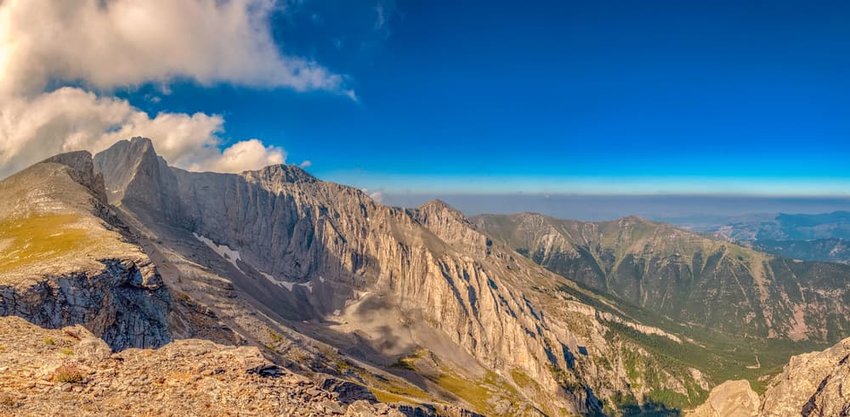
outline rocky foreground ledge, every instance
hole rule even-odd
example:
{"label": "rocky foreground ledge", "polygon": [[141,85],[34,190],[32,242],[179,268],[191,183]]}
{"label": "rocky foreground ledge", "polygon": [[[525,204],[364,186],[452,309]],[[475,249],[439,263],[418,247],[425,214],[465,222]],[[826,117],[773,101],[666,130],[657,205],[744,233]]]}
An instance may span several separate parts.
{"label": "rocky foreground ledge", "polygon": [[266,361],[257,348],[224,346],[202,340],[178,340],[158,349],[129,349],[113,354],[108,345],[80,325],[53,330],[40,328],[18,317],[2,317],[0,321],[0,416],[113,416],[117,415],[184,416],[194,415],[223,416],[343,416],[347,417],[425,415],[421,410],[405,410],[384,404],[358,400],[347,403],[339,399],[339,394],[323,390],[309,379],[277,368]]}

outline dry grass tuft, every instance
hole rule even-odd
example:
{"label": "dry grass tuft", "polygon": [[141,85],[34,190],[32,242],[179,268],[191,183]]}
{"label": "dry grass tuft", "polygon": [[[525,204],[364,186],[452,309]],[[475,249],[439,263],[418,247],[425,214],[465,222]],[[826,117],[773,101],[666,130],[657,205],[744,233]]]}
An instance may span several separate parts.
{"label": "dry grass tuft", "polygon": [[59,367],[54,373],[53,378],[56,382],[65,383],[78,383],[83,382],[84,378],[83,372],[78,366],[74,365],[70,365],[66,364]]}

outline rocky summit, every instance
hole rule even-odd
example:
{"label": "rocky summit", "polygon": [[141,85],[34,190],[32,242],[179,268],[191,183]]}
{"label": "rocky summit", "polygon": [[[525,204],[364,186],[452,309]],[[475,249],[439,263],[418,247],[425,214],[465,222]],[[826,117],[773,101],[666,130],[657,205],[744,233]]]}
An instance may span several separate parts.
{"label": "rocky summit", "polygon": [[797,356],[779,373],[792,355],[824,348],[850,335],[847,310],[847,266],[820,262],[796,262],[638,218],[595,224],[562,221],[534,215],[468,217],[440,200],[412,209],[383,206],[358,189],[323,181],[292,165],[277,165],[238,174],[186,171],[169,165],[146,138],[123,140],[95,156],[80,151],[50,158],[0,182],[0,324],[0,413],[15,415],[228,415],[465,416],[680,415],[690,409],[696,415],[840,415],[848,404],[841,385],[847,378],[840,352],[846,342],[820,353]]}

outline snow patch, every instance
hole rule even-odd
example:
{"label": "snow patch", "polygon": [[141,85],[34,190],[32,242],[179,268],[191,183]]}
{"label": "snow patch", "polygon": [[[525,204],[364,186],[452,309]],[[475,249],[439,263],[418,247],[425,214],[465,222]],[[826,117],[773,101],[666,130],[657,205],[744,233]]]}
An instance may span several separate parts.
{"label": "snow patch", "polygon": [[232,264],[239,271],[244,273],[236,262],[242,259],[239,251],[233,249],[226,245],[218,245],[210,239],[206,237],[193,232],[194,237],[206,245],[220,256]]}
{"label": "snow patch", "polygon": [[281,280],[277,279],[271,275],[266,273],[260,272],[261,276],[262,275],[272,283],[285,288],[292,293],[294,287],[295,285],[306,287],[312,294],[313,288],[311,282],[301,283],[290,281]]}

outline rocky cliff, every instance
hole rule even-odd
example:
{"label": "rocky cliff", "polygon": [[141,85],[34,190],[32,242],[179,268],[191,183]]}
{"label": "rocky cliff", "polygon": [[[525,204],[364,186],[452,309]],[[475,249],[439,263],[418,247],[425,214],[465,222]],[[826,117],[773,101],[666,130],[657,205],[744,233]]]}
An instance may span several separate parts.
{"label": "rocky cliff", "polygon": [[[220,280],[233,284],[239,301],[217,311],[245,330],[241,336],[268,344],[268,326],[291,329],[339,348],[343,355],[388,370],[429,393],[495,415],[619,412],[622,401],[640,405],[653,392],[671,392],[685,399],[696,399],[707,382],[682,363],[649,374],[644,373],[660,362],[657,351],[640,348],[635,340],[608,326],[613,320],[601,319],[594,308],[563,289],[565,280],[543,269],[481,232],[457,211],[438,201],[413,210],[381,206],[359,190],[322,181],[295,167],[282,165],[240,174],[194,173],[168,167],[155,153],[149,141],[140,138],[121,143],[95,157],[95,164],[104,176],[110,200],[140,232],[161,267],[175,272],[183,281],[173,283],[210,305],[223,305],[222,298],[210,299],[209,291],[198,291]],[[271,320],[260,324],[238,311],[259,308]],[[131,174],[111,175],[118,166],[135,167]],[[455,380],[470,380],[466,387]],[[186,282],[192,277],[194,291]]]}
{"label": "rocky cliff", "polygon": [[154,265],[138,246],[128,240],[123,226],[107,205],[101,176],[95,175],[90,153],[78,152],[54,157],[0,182],[0,275],[0,315],[17,315],[43,327],[54,328],[80,323],[104,339],[114,349],[161,346],[173,339],[168,324],[170,309],[169,296]]}

